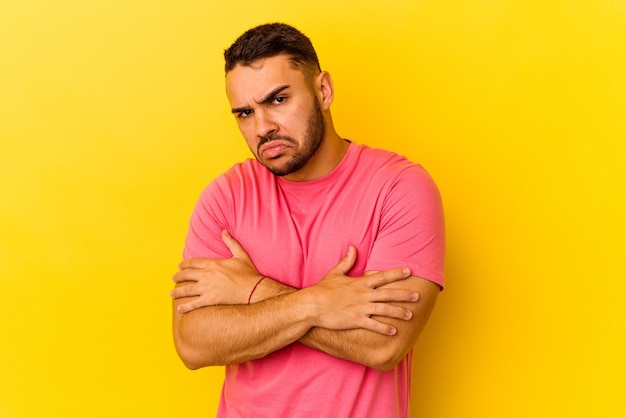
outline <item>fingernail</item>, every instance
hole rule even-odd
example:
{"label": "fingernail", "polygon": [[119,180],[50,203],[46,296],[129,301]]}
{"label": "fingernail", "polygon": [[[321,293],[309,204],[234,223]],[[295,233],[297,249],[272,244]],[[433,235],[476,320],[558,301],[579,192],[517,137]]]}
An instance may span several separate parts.
{"label": "fingernail", "polygon": [[410,320],[412,316],[412,312],[409,310],[408,309],[405,313],[405,317],[408,321],[409,318]]}
{"label": "fingernail", "polygon": [[390,335],[395,335],[397,333],[397,329],[393,327],[391,329],[390,327],[389,334]]}
{"label": "fingernail", "polygon": [[406,268],[405,267],[402,271],[404,275],[410,275],[411,272],[410,269]]}
{"label": "fingernail", "polygon": [[419,293],[415,292],[411,294],[411,297],[412,301],[417,301],[419,298]]}

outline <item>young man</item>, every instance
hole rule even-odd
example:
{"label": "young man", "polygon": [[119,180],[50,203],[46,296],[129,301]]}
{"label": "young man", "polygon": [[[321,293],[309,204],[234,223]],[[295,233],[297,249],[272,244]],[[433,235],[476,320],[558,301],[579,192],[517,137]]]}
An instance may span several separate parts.
{"label": "young man", "polygon": [[395,154],[344,140],[334,129],[330,111],[334,90],[331,76],[321,69],[309,39],[292,27],[282,24],[267,24],[248,30],[225,53],[227,95],[238,126],[255,158],[236,165],[206,187],[192,215],[180,271],[173,277],[177,287],[172,291],[174,339],[179,356],[190,369],[222,364],[227,366],[218,415],[224,417],[407,417],[409,413],[412,349],[431,312],[443,283],[444,229],[441,202],[436,186],[424,169]]}

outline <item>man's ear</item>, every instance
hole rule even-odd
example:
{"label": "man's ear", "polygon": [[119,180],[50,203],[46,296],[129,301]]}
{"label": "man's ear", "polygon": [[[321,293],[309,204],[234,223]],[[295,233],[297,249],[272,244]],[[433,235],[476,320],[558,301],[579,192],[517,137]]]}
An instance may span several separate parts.
{"label": "man's ear", "polygon": [[316,78],[316,85],[319,102],[322,110],[328,110],[333,101],[334,97],[334,85],[332,79],[330,75],[327,71],[322,71]]}

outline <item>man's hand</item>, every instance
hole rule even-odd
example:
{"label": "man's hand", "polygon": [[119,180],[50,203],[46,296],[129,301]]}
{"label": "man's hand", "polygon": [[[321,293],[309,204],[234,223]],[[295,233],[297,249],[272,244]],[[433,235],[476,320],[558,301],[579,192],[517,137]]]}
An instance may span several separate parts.
{"label": "man's hand", "polygon": [[398,330],[394,327],[370,317],[374,316],[407,320],[411,319],[413,313],[408,309],[393,305],[392,302],[416,302],[420,296],[417,292],[406,289],[377,289],[381,286],[408,278],[411,274],[410,269],[393,269],[379,272],[362,277],[350,277],[346,275],[356,262],[356,251],[355,247],[350,247],[347,256],[317,284],[303,291],[309,292],[309,300],[316,313],[316,326],[332,330],[341,330],[362,328],[386,335],[395,335]]}
{"label": "man's hand", "polygon": [[[350,247],[347,255],[314,286],[298,290],[270,278],[263,280],[254,292],[251,305],[247,305],[251,291],[262,277],[249,256],[237,241],[224,230],[222,238],[234,257],[226,259],[194,259],[183,261],[180,266],[181,270],[173,277],[177,287],[172,291],[174,314],[174,336],[177,351],[187,366],[194,369],[211,365],[235,364],[262,357],[298,340],[308,346],[337,357],[386,370],[399,355],[404,356],[418,332],[403,332],[420,315],[418,286],[413,286],[409,269],[393,269],[377,272],[360,277],[351,277],[347,275],[356,262],[356,248]],[[386,351],[392,351],[392,357],[387,356]]]}
{"label": "man's hand", "polygon": [[[391,303],[416,302],[420,296],[417,292],[407,289],[378,289],[382,286],[405,279],[411,275],[410,270],[401,268],[382,271],[362,277],[351,277],[347,275],[356,262],[357,255],[355,247],[349,247],[347,255],[315,285],[303,290],[307,295],[306,299],[316,318],[315,326],[332,330],[365,329],[386,335],[395,335],[397,331],[395,327],[379,321],[380,317],[410,320],[412,315],[410,310]],[[203,307],[218,305],[233,305],[246,304],[253,287],[262,277],[245,250],[227,231],[223,231],[222,238],[234,257],[226,259],[206,259],[198,258],[185,260],[180,265],[180,271],[172,278],[177,285],[171,292],[172,299],[187,298],[194,298],[177,306],[178,313],[187,313]],[[254,292],[265,294],[260,300],[297,290],[268,278],[261,283],[262,288]]]}
{"label": "man's hand", "polygon": [[209,259],[197,258],[185,260],[179,264],[180,270],[172,277],[177,286],[169,293],[173,299],[193,297],[191,301],[182,304],[177,307],[178,313],[186,313],[202,307],[217,305],[227,305],[246,304],[251,291],[255,284],[262,278],[246,251],[241,246],[225,229],[222,233],[222,239],[234,257],[223,259]]}

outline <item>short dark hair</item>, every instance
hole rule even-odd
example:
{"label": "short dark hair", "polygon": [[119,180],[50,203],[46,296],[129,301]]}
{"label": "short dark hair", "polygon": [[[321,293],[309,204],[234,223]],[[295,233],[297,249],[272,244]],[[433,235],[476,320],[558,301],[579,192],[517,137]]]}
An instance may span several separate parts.
{"label": "short dark hair", "polygon": [[238,65],[246,66],[259,59],[272,57],[282,54],[286,54],[294,64],[302,67],[306,74],[313,74],[321,69],[316,52],[309,38],[300,31],[289,25],[281,23],[270,23],[257,26],[247,31],[238,38],[229,48],[224,51],[225,67],[226,74]]}

